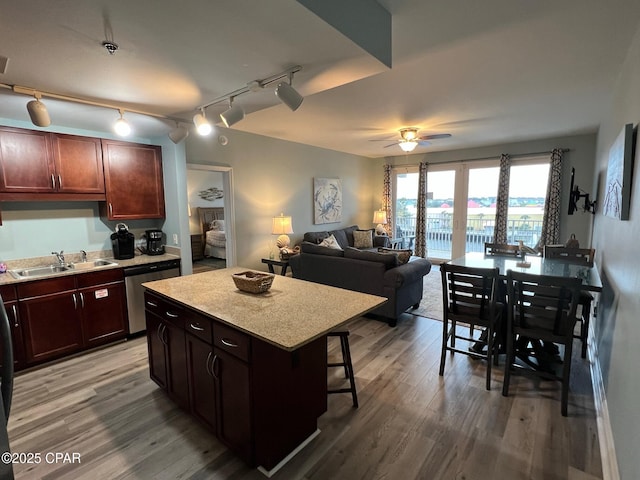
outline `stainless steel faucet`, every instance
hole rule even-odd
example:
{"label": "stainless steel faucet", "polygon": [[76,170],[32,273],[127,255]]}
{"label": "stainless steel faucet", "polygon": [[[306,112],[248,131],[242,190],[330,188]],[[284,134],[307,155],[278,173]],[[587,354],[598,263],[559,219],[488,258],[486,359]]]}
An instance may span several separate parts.
{"label": "stainless steel faucet", "polygon": [[54,255],[55,255],[59,264],[63,266],[65,265],[65,257],[64,259],[63,251],[58,252],[51,252],[53,256]]}
{"label": "stainless steel faucet", "polygon": [[82,250],[80,250],[81,257],[81,261],[83,262],[87,262],[87,255],[86,251]]}

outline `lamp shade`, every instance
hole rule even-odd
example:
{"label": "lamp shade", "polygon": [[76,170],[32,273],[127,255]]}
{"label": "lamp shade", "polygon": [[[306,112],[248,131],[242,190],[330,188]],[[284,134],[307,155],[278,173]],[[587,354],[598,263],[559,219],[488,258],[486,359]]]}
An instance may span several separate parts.
{"label": "lamp shade", "polygon": [[375,212],[374,210],[373,222],[371,223],[378,224],[383,224],[383,225],[388,223],[387,219],[386,212],[385,210],[376,210]]}
{"label": "lamp shade", "polygon": [[51,124],[51,120],[45,105],[37,99],[31,101],[27,103],[27,109],[31,120],[34,125],[41,127],[46,127]]}
{"label": "lamp shade", "polygon": [[289,234],[293,233],[291,216],[285,216],[281,213],[279,217],[273,217],[272,228],[272,234],[280,236],[277,238],[276,245],[280,248],[285,248],[289,246],[290,242]]}
{"label": "lamp shade", "polygon": [[303,101],[303,97],[288,83],[283,82],[278,84],[275,93],[278,98],[293,111],[297,110],[300,106]]}

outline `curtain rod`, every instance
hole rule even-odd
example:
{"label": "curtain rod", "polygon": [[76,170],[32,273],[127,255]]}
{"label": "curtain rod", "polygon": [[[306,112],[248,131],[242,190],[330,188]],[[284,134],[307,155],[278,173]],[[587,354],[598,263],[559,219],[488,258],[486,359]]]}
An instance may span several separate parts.
{"label": "curtain rod", "polygon": [[[494,159],[499,160],[501,154],[497,155],[460,160],[454,160],[442,162],[437,162],[437,164],[459,163],[481,161],[486,160],[490,160]],[[533,156],[547,154],[551,154],[553,151],[543,151],[541,152],[536,152],[516,154],[509,154],[510,158]],[[389,164],[393,167],[399,167],[418,166],[420,163],[414,163],[410,164]],[[571,149],[563,148],[562,151],[564,153],[571,151]]]}

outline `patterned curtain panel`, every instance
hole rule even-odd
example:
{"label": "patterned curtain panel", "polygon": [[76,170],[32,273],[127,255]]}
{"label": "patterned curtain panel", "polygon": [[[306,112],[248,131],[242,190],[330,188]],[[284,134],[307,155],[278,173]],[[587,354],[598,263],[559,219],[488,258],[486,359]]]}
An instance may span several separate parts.
{"label": "patterned curtain panel", "polygon": [[559,243],[560,227],[561,182],[561,169],[563,149],[554,149],[551,153],[548,186],[545,202],[545,206],[542,223],[542,228],[540,238],[536,246],[539,251],[543,250],[544,245]]}
{"label": "patterned curtain panel", "polygon": [[391,175],[391,165],[385,163],[384,168],[383,191],[382,205],[382,209],[386,211],[387,219],[388,224],[384,226],[388,236],[393,237],[395,236],[390,232],[394,232],[393,225],[394,222],[392,200]]}
{"label": "patterned curtain panel", "polygon": [[427,183],[427,178],[428,164],[422,161],[419,166],[418,192],[417,195],[417,212],[415,238],[415,255],[425,258],[427,257],[426,228],[427,223],[426,218]]}
{"label": "patterned curtain panel", "polygon": [[510,169],[510,158],[508,154],[502,154],[500,160],[500,166],[499,181],[496,204],[496,211],[494,233],[494,242],[506,244],[507,242],[507,226],[508,204],[509,191]]}

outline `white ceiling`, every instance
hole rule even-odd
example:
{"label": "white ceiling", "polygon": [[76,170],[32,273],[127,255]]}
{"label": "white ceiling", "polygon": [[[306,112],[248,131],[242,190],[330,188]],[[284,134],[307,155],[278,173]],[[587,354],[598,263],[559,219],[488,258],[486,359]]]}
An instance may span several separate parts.
{"label": "white ceiling", "polygon": [[[458,0],[378,0],[392,15],[392,69],[388,68],[294,0],[191,0],[184,2],[161,0],[22,0],[0,0],[0,56],[10,58],[5,73],[0,75],[0,83],[67,95],[190,121],[198,106],[294,65],[304,67],[294,78],[294,86],[306,99],[296,113],[279,103],[271,88],[240,96],[235,101],[249,113],[234,129],[370,157],[378,157],[403,154],[398,146],[383,147],[399,138],[398,129],[409,126],[418,127],[421,134],[450,133],[454,136],[414,150],[414,154],[565,135],[595,132],[610,101],[610,95],[631,40],[640,25],[640,3],[636,0],[485,0],[481,2]],[[54,125],[105,132],[119,115],[114,111],[43,97]],[[0,87],[0,117],[28,121],[25,105],[30,98]],[[166,134],[174,123],[126,113],[137,137],[148,137]],[[100,44],[107,38],[121,47],[112,57]],[[224,102],[206,110],[211,119],[227,107]]]}

